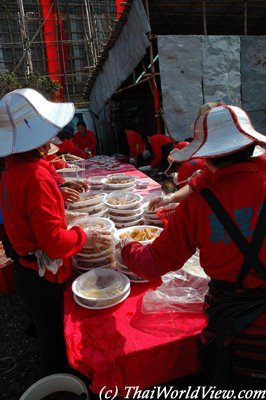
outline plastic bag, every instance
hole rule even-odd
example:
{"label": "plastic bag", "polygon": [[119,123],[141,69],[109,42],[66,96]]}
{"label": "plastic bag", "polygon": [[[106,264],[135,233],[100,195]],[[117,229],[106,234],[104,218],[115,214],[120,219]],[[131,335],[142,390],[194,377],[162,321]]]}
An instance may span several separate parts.
{"label": "plastic bag", "polygon": [[169,313],[174,312],[197,313],[202,312],[205,295],[208,289],[209,278],[196,276],[189,273],[182,269],[165,274],[162,278],[162,284],[154,290],[146,293],[143,298],[142,305],[142,312],[146,314],[162,312]]}
{"label": "plastic bag", "polygon": [[83,229],[87,235],[87,240],[83,248],[91,252],[95,251],[96,252],[104,251],[108,249],[113,249],[114,247],[115,242],[114,237],[112,233],[104,229],[96,228],[93,226],[89,226],[85,228],[83,228]]}
{"label": "plastic bag", "polygon": [[65,210],[65,217],[67,226],[69,224],[76,219],[89,216],[87,212],[79,212],[67,210]]}

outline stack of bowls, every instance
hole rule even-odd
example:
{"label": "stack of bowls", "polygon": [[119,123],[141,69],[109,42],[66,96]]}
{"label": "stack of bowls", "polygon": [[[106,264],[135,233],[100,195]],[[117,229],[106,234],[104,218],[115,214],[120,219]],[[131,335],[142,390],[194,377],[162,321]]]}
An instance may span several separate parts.
{"label": "stack of bowls", "polygon": [[[140,243],[145,244],[151,243],[154,239],[160,235],[162,228],[150,225],[138,225],[140,226],[135,226],[127,228],[119,229],[115,232],[114,236],[117,241],[119,241],[126,237],[133,238],[131,239],[137,241]],[[120,251],[116,247],[116,264],[117,270],[125,274],[132,282],[139,283],[147,282],[148,281],[130,271],[127,267],[123,264]]]}
{"label": "stack of bowls", "polygon": [[150,210],[146,208],[143,215],[144,217],[144,223],[146,224],[150,224],[156,226],[161,227],[163,226],[163,222],[161,218],[158,216],[156,212],[158,210]]}
{"label": "stack of bowls", "polygon": [[104,186],[102,181],[106,177],[102,176],[92,176],[88,178],[88,180],[90,187],[91,190],[102,190]]}
{"label": "stack of bowls", "polygon": [[116,228],[121,228],[138,224],[142,222],[143,214],[142,200],[142,196],[136,193],[125,191],[116,191],[109,194],[106,199],[106,205],[108,209],[108,214],[111,219],[115,224]]}
{"label": "stack of bowls", "polygon": [[[114,234],[116,230],[114,223],[110,220],[106,218],[98,217],[83,217],[85,218],[76,219],[68,225],[69,230],[73,226],[79,226],[83,228],[87,228],[91,231],[91,235],[93,235],[95,230],[97,230],[96,237],[93,244],[93,247],[88,247],[85,245],[81,251],[73,256],[72,257],[72,263],[77,272],[80,273],[97,268],[115,268],[115,247]],[[111,240],[107,244],[103,244],[101,240],[102,236],[103,236]],[[100,234],[98,233],[100,230]]]}
{"label": "stack of bowls", "polygon": [[105,205],[105,201],[107,194],[105,193],[101,193],[97,191],[87,191],[89,192],[80,193],[80,200],[79,200],[74,203],[68,205],[67,208],[68,210],[73,211],[80,212],[84,213],[85,212],[89,215],[101,217],[104,216],[107,211],[107,209]]}
{"label": "stack of bowls", "polygon": [[130,293],[130,280],[120,272],[103,268],[97,270],[89,271],[81,275],[73,282],[72,287],[75,302],[83,307],[91,309],[99,309],[108,308],[118,304],[127,298]]}
{"label": "stack of bowls", "polygon": [[121,190],[132,190],[136,187],[135,183],[137,179],[137,178],[123,174],[112,174],[107,176],[107,177],[103,179],[104,189],[108,191]]}

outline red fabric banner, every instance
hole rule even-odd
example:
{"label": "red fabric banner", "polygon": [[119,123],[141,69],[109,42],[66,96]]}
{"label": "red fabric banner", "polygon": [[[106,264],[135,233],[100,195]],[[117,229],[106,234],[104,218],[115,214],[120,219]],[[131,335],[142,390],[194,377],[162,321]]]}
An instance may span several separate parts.
{"label": "red fabric banner", "polygon": [[121,16],[124,10],[125,6],[125,4],[120,5],[122,4],[120,3],[126,3],[126,1],[116,0],[116,4],[117,18],[119,19]]}
{"label": "red fabric banner", "polygon": [[50,79],[57,81],[61,84],[61,88],[55,96],[54,100],[60,101],[64,101],[64,75],[66,68],[66,46],[64,43],[65,35],[60,17],[54,7],[52,0],[41,0],[41,4],[44,23],[43,29],[46,48],[47,60],[47,65]]}

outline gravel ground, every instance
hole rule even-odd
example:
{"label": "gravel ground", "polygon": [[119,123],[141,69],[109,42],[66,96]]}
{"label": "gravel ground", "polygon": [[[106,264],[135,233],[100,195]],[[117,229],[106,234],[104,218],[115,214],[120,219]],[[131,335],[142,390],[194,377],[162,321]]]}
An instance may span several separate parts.
{"label": "gravel ground", "polygon": [[0,313],[1,317],[0,328],[0,386],[0,396],[1,400],[18,400],[25,390],[38,379],[39,340],[35,338],[32,338],[24,334],[25,326],[25,311],[20,299],[16,293],[12,295],[0,295]]}

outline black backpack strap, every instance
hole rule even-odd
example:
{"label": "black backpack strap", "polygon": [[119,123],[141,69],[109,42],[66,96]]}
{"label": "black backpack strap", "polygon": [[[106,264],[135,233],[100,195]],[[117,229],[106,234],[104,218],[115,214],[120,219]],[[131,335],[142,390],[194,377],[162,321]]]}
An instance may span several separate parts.
{"label": "black backpack strap", "polygon": [[[257,255],[259,249],[255,250],[253,246],[244,237],[239,229],[230,216],[213,193],[210,189],[205,188],[200,191],[200,193],[207,202],[231,238],[235,243],[243,254],[245,258],[244,264],[248,263],[248,270],[245,266],[245,277],[252,266],[256,272],[262,279],[266,280],[266,269],[260,260]],[[265,234],[265,223],[263,226],[259,226],[260,231],[260,235],[264,238]],[[256,249],[259,243],[262,243],[263,240],[260,236],[258,241],[255,236]],[[260,218],[262,220],[261,215]]]}
{"label": "black backpack strap", "polygon": [[[266,210],[266,199],[265,199],[262,206],[259,216],[259,221],[258,219],[257,225],[254,231],[252,239],[250,245],[253,249],[256,254],[258,254],[261,247],[263,243],[265,236],[265,232]],[[249,263],[245,260],[240,271],[237,281],[237,283],[243,282],[243,281],[251,269]],[[258,272],[256,268],[256,263],[254,268],[258,275]]]}

